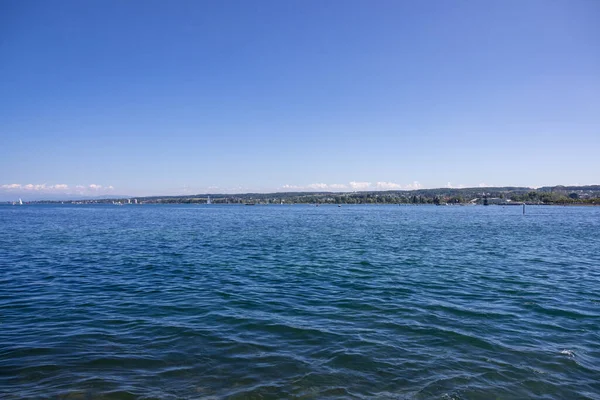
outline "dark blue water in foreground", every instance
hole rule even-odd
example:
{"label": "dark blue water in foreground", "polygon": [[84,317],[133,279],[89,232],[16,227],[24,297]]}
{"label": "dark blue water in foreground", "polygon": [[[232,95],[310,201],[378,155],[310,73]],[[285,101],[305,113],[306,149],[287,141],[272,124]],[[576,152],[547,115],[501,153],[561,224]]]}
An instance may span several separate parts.
{"label": "dark blue water in foreground", "polygon": [[280,398],[483,399],[600,399],[600,207],[530,207],[524,217],[520,207],[310,206],[56,206],[0,206],[0,398],[115,398],[203,398],[276,399]]}

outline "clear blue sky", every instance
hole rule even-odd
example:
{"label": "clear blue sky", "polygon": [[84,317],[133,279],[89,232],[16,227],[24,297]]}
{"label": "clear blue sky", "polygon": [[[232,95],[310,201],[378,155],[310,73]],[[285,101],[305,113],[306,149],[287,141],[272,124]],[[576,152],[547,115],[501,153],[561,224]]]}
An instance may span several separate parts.
{"label": "clear blue sky", "polygon": [[111,193],[128,195],[298,190],[303,188],[348,190],[355,189],[497,185],[599,184],[600,168],[600,0],[526,1],[310,1],[30,1],[0,0],[0,198],[38,193]]}

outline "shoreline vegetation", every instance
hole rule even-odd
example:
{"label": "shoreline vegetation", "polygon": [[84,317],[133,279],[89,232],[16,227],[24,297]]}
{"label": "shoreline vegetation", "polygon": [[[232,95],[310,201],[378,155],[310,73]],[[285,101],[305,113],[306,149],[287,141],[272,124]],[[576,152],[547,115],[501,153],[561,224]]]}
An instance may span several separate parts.
{"label": "shoreline vegetation", "polygon": [[588,186],[560,186],[542,187],[534,189],[525,187],[488,187],[466,188],[447,188],[408,190],[345,192],[290,192],[268,193],[224,194],[213,193],[190,195],[133,197],[117,197],[98,199],[58,200],[41,200],[25,202],[29,204],[134,204],[280,204],[393,204],[419,205],[423,204],[444,205],[520,205],[524,203],[530,205],[600,205],[600,185]]}

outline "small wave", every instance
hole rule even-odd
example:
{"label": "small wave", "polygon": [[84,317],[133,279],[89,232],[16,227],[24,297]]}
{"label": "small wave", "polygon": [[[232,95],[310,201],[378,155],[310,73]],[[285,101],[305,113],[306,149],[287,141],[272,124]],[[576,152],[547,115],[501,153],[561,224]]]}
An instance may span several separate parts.
{"label": "small wave", "polygon": [[573,350],[565,349],[560,351],[560,354],[566,355],[570,357],[575,357],[575,352]]}

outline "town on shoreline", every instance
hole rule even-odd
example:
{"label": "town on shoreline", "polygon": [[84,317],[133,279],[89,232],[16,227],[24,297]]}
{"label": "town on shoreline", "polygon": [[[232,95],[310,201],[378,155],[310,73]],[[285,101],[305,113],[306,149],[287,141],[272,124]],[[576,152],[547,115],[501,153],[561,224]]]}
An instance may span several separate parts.
{"label": "town on shoreline", "polygon": [[536,188],[520,187],[445,188],[408,190],[344,192],[282,192],[278,193],[210,194],[135,197],[123,196],[115,196],[108,198],[27,201],[26,204],[51,204],[55,203],[74,204],[201,204],[335,204],[398,204],[471,205],[515,205],[524,204],[567,205],[600,205],[600,185],[588,186],[552,186]]}

